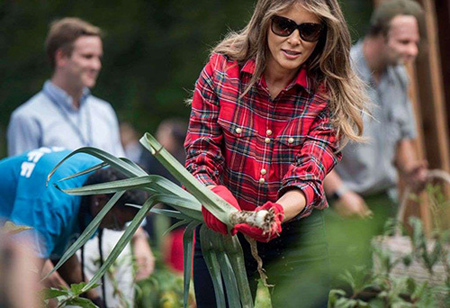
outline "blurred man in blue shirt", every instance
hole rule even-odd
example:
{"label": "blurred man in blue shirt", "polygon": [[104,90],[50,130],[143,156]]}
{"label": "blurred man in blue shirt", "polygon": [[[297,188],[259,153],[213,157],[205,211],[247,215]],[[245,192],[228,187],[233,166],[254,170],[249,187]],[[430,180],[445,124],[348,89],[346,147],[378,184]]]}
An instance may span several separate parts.
{"label": "blurred man in blue shirt", "polygon": [[44,83],[42,90],[16,109],[12,114],[8,128],[7,136],[9,156],[17,154],[44,146],[58,146],[73,149],[85,146],[97,147],[117,156],[124,156],[120,141],[117,117],[111,105],[107,102],[92,95],[90,89],[94,87],[102,65],[103,50],[101,37],[102,33],[99,28],[77,18],[65,18],[54,22],[51,26],[46,42],[46,51],[53,69],[52,78]]}

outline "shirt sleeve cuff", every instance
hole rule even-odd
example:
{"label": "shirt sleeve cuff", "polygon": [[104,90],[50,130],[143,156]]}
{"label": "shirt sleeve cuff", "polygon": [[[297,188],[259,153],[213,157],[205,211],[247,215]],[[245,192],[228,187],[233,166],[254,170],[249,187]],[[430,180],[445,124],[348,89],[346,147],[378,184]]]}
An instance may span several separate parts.
{"label": "shirt sleeve cuff", "polygon": [[300,189],[304,194],[306,200],[306,204],[304,209],[296,216],[300,218],[300,219],[309,216],[314,208],[316,207],[317,199],[318,197],[313,187],[310,185],[306,183],[302,182],[297,182],[299,183],[292,183],[287,186],[286,186],[281,189],[280,190],[278,194],[278,198],[282,196],[285,192],[289,190],[289,189],[296,188]]}
{"label": "shirt sleeve cuff", "polygon": [[213,181],[210,177],[204,174],[198,174],[194,176],[196,177],[196,179],[200,182],[206,186],[213,185],[218,185],[217,183]]}

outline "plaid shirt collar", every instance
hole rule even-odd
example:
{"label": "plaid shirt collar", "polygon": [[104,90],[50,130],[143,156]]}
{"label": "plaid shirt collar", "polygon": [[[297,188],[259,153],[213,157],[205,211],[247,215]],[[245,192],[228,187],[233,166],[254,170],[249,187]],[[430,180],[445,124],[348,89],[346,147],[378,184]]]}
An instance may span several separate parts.
{"label": "plaid shirt collar", "polygon": [[[287,86],[287,89],[289,89],[295,85],[298,85],[304,88],[309,94],[313,93],[312,84],[313,84],[311,80],[310,81],[307,74],[307,70],[302,66],[299,71],[296,78]],[[246,73],[252,75],[254,74],[256,66],[255,61],[254,59],[250,59],[246,61],[246,62],[242,67],[240,71],[242,75],[242,73]],[[265,83],[264,75],[262,75],[261,82]]]}

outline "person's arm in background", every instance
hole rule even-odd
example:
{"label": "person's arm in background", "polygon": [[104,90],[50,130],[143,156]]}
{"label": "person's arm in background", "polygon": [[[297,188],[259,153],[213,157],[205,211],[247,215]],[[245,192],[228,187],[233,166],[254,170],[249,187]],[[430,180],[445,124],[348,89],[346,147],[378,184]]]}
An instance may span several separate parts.
{"label": "person's arm in background", "polygon": [[[397,107],[402,108],[399,112],[404,116],[399,123],[401,138],[397,145],[395,161],[395,165],[399,171],[399,175],[405,180],[406,184],[416,191],[420,191],[424,188],[428,174],[428,163],[424,160],[419,160],[414,145],[414,141],[417,137],[417,124],[411,101],[408,96],[406,103]],[[409,86],[409,80],[406,71],[403,67],[399,67],[399,75],[400,79],[404,85],[406,95],[407,95]]]}
{"label": "person's arm in background", "polygon": [[[48,288],[59,288],[64,287],[68,288],[69,287],[67,283],[60,275],[57,271],[55,271],[48,277],[44,280],[41,282]],[[41,272],[41,278],[44,278],[54,267],[54,265],[51,260],[47,259],[43,261],[43,266]]]}
{"label": "person's arm in background", "polygon": [[145,231],[142,227],[139,227],[134,235],[133,234],[132,243],[133,253],[136,260],[137,265],[136,280],[141,280],[149,277],[153,273],[155,265],[155,259],[148,241],[148,238]]}
{"label": "person's arm in background", "polygon": [[344,183],[337,173],[337,172],[333,170],[326,177],[324,183],[324,189],[328,196],[334,196],[335,198],[333,205],[337,213],[344,217],[349,217],[353,216],[366,217],[372,215],[372,213],[368,207],[364,200],[360,195],[346,187]]}
{"label": "person's arm in background", "polygon": [[27,245],[18,241],[14,238],[7,234],[9,232],[0,232],[0,282],[1,288],[0,307],[20,307],[35,308],[42,307],[42,301],[37,292],[41,290],[43,286],[40,282],[40,278],[38,274],[38,269],[42,267],[43,260],[37,257],[32,249],[32,245]]}
{"label": "person's arm in background", "polygon": [[39,136],[41,132],[40,128],[37,122],[31,117],[24,113],[19,111],[12,114],[10,122],[8,126],[7,133],[7,140],[8,156],[12,156],[23,153],[25,151],[33,149],[39,148]]}
{"label": "person's arm in background", "polygon": [[406,184],[410,186],[414,191],[419,191],[423,189],[427,179],[428,171],[428,163],[424,160],[418,160],[415,151],[412,140],[410,139],[403,139],[398,143],[396,155],[396,165],[399,171],[400,175],[405,180]]}

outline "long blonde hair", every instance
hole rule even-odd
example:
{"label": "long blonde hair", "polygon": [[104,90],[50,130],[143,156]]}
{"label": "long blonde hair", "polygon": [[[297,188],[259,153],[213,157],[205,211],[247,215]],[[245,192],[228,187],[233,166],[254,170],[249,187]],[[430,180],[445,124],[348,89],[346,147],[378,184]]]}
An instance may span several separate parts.
{"label": "long blonde hair", "polygon": [[267,34],[269,30],[272,16],[291,7],[298,2],[308,11],[314,13],[326,26],[326,36],[319,41],[314,52],[307,61],[307,69],[310,76],[315,76],[317,83],[323,83],[328,92],[327,97],[330,101],[331,119],[338,132],[338,136],[342,139],[341,147],[347,140],[362,141],[366,140],[362,137],[363,129],[362,115],[367,109],[366,105],[369,101],[365,89],[365,85],[353,71],[350,64],[350,56],[351,40],[347,25],[340,8],[336,0],[258,0],[253,15],[246,27],[239,32],[232,32],[211,51],[215,53],[222,53],[241,64],[250,59],[255,59],[255,72],[246,89],[244,94],[255,84],[264,71],[269,51],[267,47]]}

